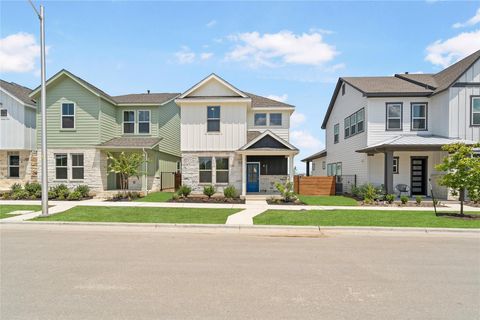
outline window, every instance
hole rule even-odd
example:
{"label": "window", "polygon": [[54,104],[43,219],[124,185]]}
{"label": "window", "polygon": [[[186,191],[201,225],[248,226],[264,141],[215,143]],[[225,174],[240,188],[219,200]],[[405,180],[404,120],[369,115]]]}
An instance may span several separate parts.
{"label": "window", "polygon": [[356,134],[360,133],[364,131],[364,112],[365,112],[363,108],[346,118],[345,119],[344,124],[345,128],[344,130],[345,138],[347,138]]}
{"label": "window", "polygon": [[345,84],[342,84],[342,96],[345,95]]}
{"label": "window", "polygon": [[[337,172],[337,163],[329,163],[331,164],[327,164],[327,176],[335,176]],[[341,172],[341,167],[340,170]]]}
{"label": "window", "polygon": [[272,113],[268,116],[270,116],[270,126],[281,126],[282,124],[282,114],[280,113]]}
{"label": "window", "polygon": [[312,162],[312,171],[315,171],[315,162]]}
{"label": "window", "polygon": [[339,162],[336,164],[336,168],[335,175],[337,176],[341,176],[342,174],[342,164],[343,163]]}
{"label": "window", "polygon": [[411,106],[411,130],[419,131],[426,130],[427,130],[427,104],[425,103],[412,103]]}
{"label": "window", "polygon": [[123,114],[123,133],[126,134],[133,134],[135,131],[135,112],[133,111],[124,111]]}
{"label": "window", "polygon": [[326,161],[322,161],[322,169],[325,170],[326,166]]}
{"label": "window", "polygon": [[399,174],[399,157],[394,157],[393,160],[393,173],[395,174]]}
{"label": "window", "polygon": [[474,96],[473,98],[472,96],[471,107],[471,125],[474,126],[480,126],[480,96]]}
{"label": "window", "polygon": [[339,142],[339,124],[335,124],[334,127],[334,142],[335,144]]}
{"label": "window", "polygon": [[348,118],[345,118],[344,123],[344,138],[348,138],[350,135],[350,117],[346,117]]}
{"label": "window", "polygon": [[216,183],[228,183],[229,181],[229,159],[227,158],[216,158]]}
{"label": "window", "polygon": [[1,109],[0,112],[0,116],[3,117],[7,117],[8,114],[7,109]]}
{"label": "window", "polygon": [[150,132],[150,111],[148,110],[140,110],[142,111],[138,111],[138,133],[143,134],[149,134]]}
{"label": "window", "polygon": [[402,113],[403,105],[400,103],[387,103],[386,106],[386,130],[402,130]]}
{"label": "window", "polygon": [[56,171],[56,179],[60,180],[64,180],[68,179],[67,170],[67,154],[57,154],[55,155]]}
{"label": "window", "polygon": [[84,178],[84,155],[82,154],[71,154],[72,177],[73,180],[83,180]]}
{"label": "window", "polygon": [[62,103],[62,115],[61,124],[63,129],[71,129],[75,127],[75,117],[74,104],[72,103]]}
{"label": "window", "polygon": [[218,106],[210,106],[208,107],[207,108],[207,132],[219,132],[220,130],[220,107]]}
{"label": "window", "polygon": [[266,120],[267,116],[266,113],[255,113],[254,116],[254,125],[257,126],[266,126],[267,121]]}
{"label": "window", "polygon": [[199,160],[199,182],[202,183],[211,183],[212,181],[212,158],[210,157],[200,157]]}
{"label": "window", "polygon": [[8,164],[8,176],[11,178],[19,178],[19,170],[20,160],[19,155],[9,155]]}

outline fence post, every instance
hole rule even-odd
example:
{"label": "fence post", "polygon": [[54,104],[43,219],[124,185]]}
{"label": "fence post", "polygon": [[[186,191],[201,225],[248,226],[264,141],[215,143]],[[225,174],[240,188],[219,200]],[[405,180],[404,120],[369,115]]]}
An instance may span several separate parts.
{"label": "fence post", "polygon": [[297,174],[295,177],[294,175],[294,192],[297,194],[299,194],[299,188],[300,178]]}

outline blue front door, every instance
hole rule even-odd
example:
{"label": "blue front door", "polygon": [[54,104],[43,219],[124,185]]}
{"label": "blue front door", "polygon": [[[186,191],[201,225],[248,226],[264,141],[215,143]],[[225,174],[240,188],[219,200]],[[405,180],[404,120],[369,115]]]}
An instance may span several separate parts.
{"label": "blue front door", "polygon": [[246,172],[247,176],[246,178],[247,186],[247,192],[259,192],[259,182],[260,168],[259,163],[247,163],[247,168]]}

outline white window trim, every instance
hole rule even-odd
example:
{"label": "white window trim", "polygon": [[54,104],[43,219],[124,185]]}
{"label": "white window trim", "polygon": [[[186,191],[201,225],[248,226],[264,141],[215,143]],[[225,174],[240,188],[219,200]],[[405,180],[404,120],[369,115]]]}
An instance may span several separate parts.
{"label": "white window trim", "polygon": [[470,115],[470,126],[472,127],[476,127],[480,126],[480,123],[475,123],[473,122],[474,114],[480,114],[480,112],[474,112],[473,109],[474,104],[474,100],[480,100],[480,96],[476,95],[478,96],[472,96],[471,98]]}
{"label": "white window trim", "polygon": [[[67,175],[68,177],[68,171],[70,171],[70,180],[73,181],[84,181],[85,179],[85,157],[84,153],[69,153],[67,159]],[[74,166],[73,163],[72,156],[75,155],[82,155],[83,157],[83,166]],[[83,179],[74,179],[73,176],[73,169],[75,168],[83,168]],[[70,162],[69,162],[68,163],[68,158],[70,158]],[[68,165],[70,163],[70,169]]]}
{"label": "white window trim", "polygon": [[[229,171],[230,165],[230,158],[226,156],[217,156],[219,157],[215,157],[215,184],[222,185],[228,185],[230,182],[230,169]],[[228,182],[217,182],[217,171],[228,172],[227,181]],[[218,169],[217,166],[217,160],[218,158],[227,159],[228,163],[227,169]],[[213,176],[212,179],[213,181]]]}
{"label": "white window trim", "polygon": [[[67,131],[70,130],[76,130],[76,103],[72,102],[62,102],[61,105],[61,110],[60,125],[60,129],[63,130]],[[64,115],[63,112],[63,105],[65,104],[71,104],[73,105],[73,128],[64,128],[63,125],[63,117],[71,117],[72,115]]]}
{"label": "white window trim", "polygon": [[[392,166],[393,170],[393,174],[399,174],[399,163],[400,165],[399,157],[393,157],[393,161]],[[396,171],[395,169],[396,167]]]}
{"label": "white window trim", "polygon": [[[151,133],[151,110],[138,110],[137,113],[137,118],[135,119],[138,119],[137,122],[139,124],[133,127],[137,127],[137,134],[142,135],[150,135]],[[148,122],[149,126],[149,130],[148,133],[140,133],[140,123],[147,123],[147,121],[141,121],[140,118],[140,112],[148,112],[149,116],[149,120]]]}
{"label": "white window trim", "polygon": [[[283,113],[279,112],[271,112],[273,113],[268,113],[267,117],[268,119],[268,123],[270,127],[282,127],[283,125]],[[272,124],[271,121],[271,115],[274,114],[279,114],[280,116],[280,124]]]}
{"label": "white window trim", "polygon": [[[55,172],[54,181],[68,181],[69,173],[69,168],[68,170],[69,164],[69,160],[68,162],[69,154],[67,153],[56,153],[54,154],[54,158],[55,166],[54,164]],[[57,166],[57,162],[56,159],[58,155],[66,155],[67,162],[66,166]],[[57,178],[56,168],[66,168],[67,172],[67,178],[63,179],[61,178]]]}
{"label": "white window trim", "polygon": [[[395,102],[387,102],[386,105],[386,117],[385,115],[386,123],[386,131],[403,131],[403,103]],[[389,106],[396,106],[394,105],[399,105],[400,107],[400,116],[398,117],[389,117]],[[389,122],[390,118],[392,120],[400,120],[400,127],[398,128],[390,128],[389,126]]]}
{"label": "white window trim", "polygon": [[[413,131],[428,131],[428,103],[424,102],[415,102],[411,103],[411,123],[410,130]],[[415,106],[424,106],[425,110],[425,116],[423,117],[415,117],[414,114],[414,110]],[[414,120],[425,120],[425,127],[423,128],[413,128]]]}
{"label": "white window trim", "polygon": [[[19,179],[20,177],[20,167],[21,159],[19,154],[12,154],[8,155],[8,160],[7,158],[8,164],[8,178],[11,179]],[[17,167],[18,169],[19,174],[18,177],[12,177],[10,171],[11,167]],[[18,157],[18,165],[11,165],[10,163],[10,159],[13,155],[14,156]]]}
{"label": "white window trim", "polygon": [[[207,134],[219,134],[221,131],[221,121],[222,111],[221,106],[217,105],[209,105],[211,106],[207,106],[206,119],[206,130]],[[219,109],[220,116],[217,118],[209,118],[208,113],[208,108],[212,108],[210,107],[218,107]],[[210,120],[218,120],[219,122],[219,130],[215,131],[209,131],[208,128],[208,121]]]}
{"label": "white window trim", "polygon": [[[134,135],[136,132],[136,118],[137,116],[135,110],[123,110],[122,113],[122,133],[125,135]],[[125,132],[125,128],[124,124],[127,123],[133,123],[133,127],[134,127],[133,133],[127,133]],[[134,120],[132,121],[125,121],[125,112],[133,112],[134,116]]]}

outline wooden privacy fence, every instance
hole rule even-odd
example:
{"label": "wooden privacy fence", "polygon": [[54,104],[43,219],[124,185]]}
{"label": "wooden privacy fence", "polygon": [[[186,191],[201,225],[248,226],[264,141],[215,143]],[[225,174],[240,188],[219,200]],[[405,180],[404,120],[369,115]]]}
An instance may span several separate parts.
{"label": "wooden privacy fence", "polygon": [[294,176],[294,189],[295,193],[302,195],[335,195],[335,176]]}

